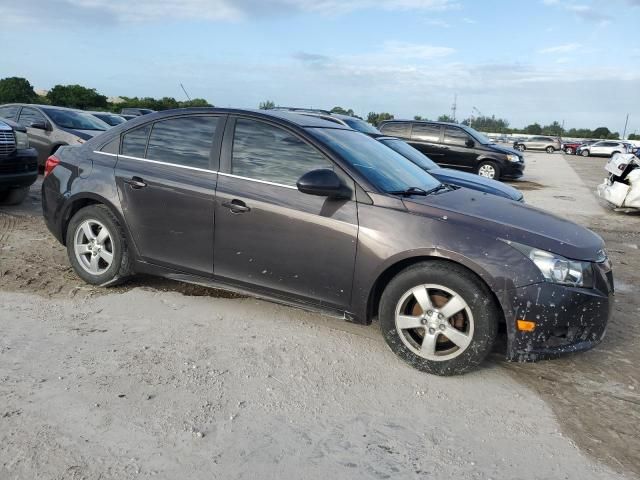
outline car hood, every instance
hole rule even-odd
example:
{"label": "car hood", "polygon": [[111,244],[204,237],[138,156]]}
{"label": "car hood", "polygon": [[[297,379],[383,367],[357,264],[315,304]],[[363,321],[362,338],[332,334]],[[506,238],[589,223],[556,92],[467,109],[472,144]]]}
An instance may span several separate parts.
{"label": "car hood", "polygon": [[516,155],[520,157],[522,156],[521,152],[518,151],[513,148],[505,147],[494,143],[489,145],[492,149],[500,153]]}
{"label": "car hood", "polygon": [[412,213],[441,219],[447,221],[456,222],[480,233],[504,240],[516,242],[558,254],[573,260],[597,261],[604,246],[603,239],[590,230],[540,209],[517,202],[506,201],[493,195],[480,194],[468,189],[455,190],[424,197],[414,196],[403,201],[407,209]]}
{"label": "car hood", "polygon": [[517,201],[521,201],[524,194],[515,188],[495,180],[490,179],[474,174],[451,169],[439,168],[428,170],[428,173],[432,175],[443,183],[455,185],[495,195]]}
{"label": "car hood", "polygon": [[76,136],[84,140],[88,140],[99,134],[105,132],[100,130],[80,130],[60,127],[60,129],[66,132]]}

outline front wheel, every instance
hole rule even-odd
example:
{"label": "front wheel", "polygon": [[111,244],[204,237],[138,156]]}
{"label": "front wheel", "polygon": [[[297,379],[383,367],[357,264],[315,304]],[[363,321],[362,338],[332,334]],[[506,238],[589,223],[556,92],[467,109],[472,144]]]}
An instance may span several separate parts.
{"label": "front wheel", "polygon": [[522,152],[524,152],[526,149],[525,145],[518,145],[517,144],[516,149]]}
{"label": "front wheel", "polygon": [[91,205],[80,210],[73,216],[67,228],[66,243],[69,260],[76,273],[86,282],[95,285],[108,286],[115,285],[123,281],[131,274],[132,262],[127,245],[126,236],[115,215],[104,205]]}
{"label": "front wheel", "polygon": [[496,179],[496,180],[500,178],[500,170],[498,166],[493,162],[489,161],[485,161],[480,163],[478,167],[477,174],[486,178],[492,179]]}
{"label": "front wheel", "polygon": [[383,335],[392,351],[411,366],[425,372],[440,375],[455,375],[464,373],[479,365],[491,351],[497,332],[498,313],[488,289],[478,278],[461,266],[438,261],[418,263],[406,269],[393,278],[384,291],[380,303],[380,322]]}
{"label": "front wheel", "polygon": [[567,147],[565,150],[565,153],[569,155],[572,155],[574,152],[572,148],[571,147]]}
{"label": "front wheel", "polygon": [[581,156],[585,157],[589,157],[590,153],[589,154],[589,150],[582,150],[581,152]]}
{"label": "front wheel", "polygon": [[555,152],[555,148],[551,146],[550,146],[546,148],[546,152],[550,154],[554,153]]}

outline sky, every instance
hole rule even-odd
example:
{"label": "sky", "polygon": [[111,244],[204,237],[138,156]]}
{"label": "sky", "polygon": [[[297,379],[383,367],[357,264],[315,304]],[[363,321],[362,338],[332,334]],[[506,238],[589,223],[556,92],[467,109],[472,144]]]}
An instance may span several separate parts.
{"label": "sky", "polygon": [[142,0],[0,0],[0,40],[5,47],[0,62],[0,77],[25,76],[36,89],[48,89],[57,84],[82,84],[109,96],[168,96],[185,99],[179,83],[183,83],[191,97],[201,97],[218,106],[251,107],[269,99],[282,106],[329,108],[339,105],[364,116],[371,111],[388,111],[398,118],[429,117],[449,114],[456,94],[458,120],[480,113],[507,119],[514,128],[533,123],[564,122],[565,128],[606,126],[622,133],[627,112],[630,116],[627,132],[640,132],[640,0]]}

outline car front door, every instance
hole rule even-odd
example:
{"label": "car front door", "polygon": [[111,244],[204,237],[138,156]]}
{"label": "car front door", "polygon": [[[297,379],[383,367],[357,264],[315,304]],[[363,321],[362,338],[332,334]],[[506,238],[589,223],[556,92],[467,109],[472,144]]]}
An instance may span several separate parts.
{"label": "car front door", "polygon": [[214,274],[219,280],[270,295],[282,296],[316,305],[346,308],[350,303],[358,230],[357,205],[354,199],[333,199],[301,193],[296,186],[297,180],[304,174],[315,169],[326,168],[333,169],[353,191],[353,182],[326,156],[296,133],[281,126],[260,120],[240,117],[229,121],[226,129],[215,203],[215,231]]}
{"label": "car front door", "polygon": [[445,155],[445,150],[442,141],[442,126],[438,124],[415,123],[412,128],[411,139],[408,143],[421,152],[429,157],[438,164],[445,166],[451,166],[446,162]]}
{"label": "car front door", "polygon": [[590,153],[593,155],[601,155],[606,153],[606,146],[607,142],[597,142],[590,146]]}
{"label": "car front door", "polygon": [[122,136],[121,147],[115,171],[117,187],[125,218],[141,259],[150,263],[190,273],[211,275],[213,271],[213,248],[214,202],[221,139],[226,117],[213,115],[188,115],[159,120],[128,131]]}
{"label": "car front door", "polygon": [[473,170],[477,169],[477,159],[478,155],[476,149],[477,143],[470,135],[460,128],[446,125],[444,133],[444,147],[443,162],[452,167],[460,169]]}
{"label": "car front door", "polygon": [[[17,123],[26,127],[30,145],[36,149],[38,153],[38,164],[43,166],[47,159],[52,152],[52,132],[49,121],[41,112],[34,108],[30,107],[22,107],[20,111]],[[32,128],[33,123],[48,128]]]}

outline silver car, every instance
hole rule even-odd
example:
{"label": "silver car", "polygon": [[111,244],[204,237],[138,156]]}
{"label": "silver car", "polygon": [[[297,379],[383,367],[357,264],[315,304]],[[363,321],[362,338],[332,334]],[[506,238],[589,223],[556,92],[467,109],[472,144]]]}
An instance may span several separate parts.
{"label": "silver car", "polygon": [[532,150],[543,150],[549,153],[553,153],[558,150],[561,150],[561,142],[558,138],[547,136],[535,136],[524,140],[515,141],[513,147],[519,151]]}
{"label": "silver car", "polygon": [[585,157],[592,156],[605,156],[610,157],[618,153],[628,153],[628,149],[625,143],[618,141],[604,140],[592,144],[579,147],[577,153]]}
{"label": "silver car", "polygon": [[38,151],[38,165],[43,166],[47,158],[51,155],[62,145],[78,145],[110,128],[108,124],[87,113],[72,109],[45,105],[23,104],[9,104],[0,106],[0,116],[12,120],[26,128],[30,145]]}

